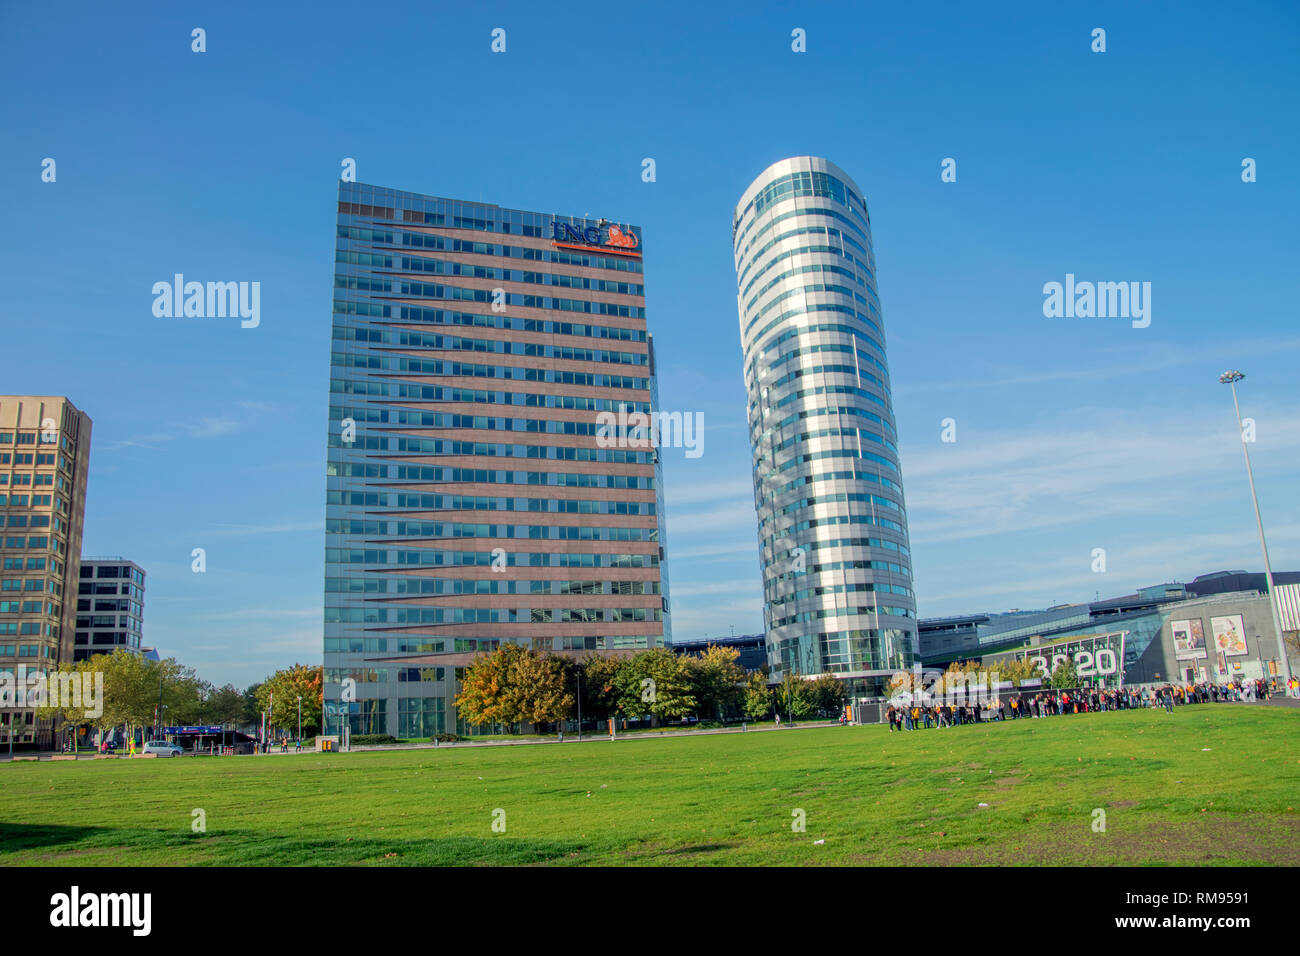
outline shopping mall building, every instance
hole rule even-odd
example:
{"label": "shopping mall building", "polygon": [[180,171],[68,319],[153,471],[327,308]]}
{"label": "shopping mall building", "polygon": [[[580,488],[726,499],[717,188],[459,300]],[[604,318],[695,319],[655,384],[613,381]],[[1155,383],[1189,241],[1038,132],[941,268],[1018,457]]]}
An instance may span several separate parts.
{"label": "shopping mall building", "polygon": [[[1143,588],[1132,594],[1087,603],[1063,605],[1041,610],[966,615],[920,620],[921,656],[925,669],[943,669],[954,661],[981,660],[988,663],[1007,657],[1040,657],[1052,664],[1059,658],[1069,658],[1084,679],[1115,686],[1121,676],[1126,684],[1267,679],[1282,672],[1265,574],[1242,571],[1222,571],[1199,576],[1187,583],[1169,583]],[[1300,571],[1274,574],[1280,620],[1292,673],[1300,673]]]}

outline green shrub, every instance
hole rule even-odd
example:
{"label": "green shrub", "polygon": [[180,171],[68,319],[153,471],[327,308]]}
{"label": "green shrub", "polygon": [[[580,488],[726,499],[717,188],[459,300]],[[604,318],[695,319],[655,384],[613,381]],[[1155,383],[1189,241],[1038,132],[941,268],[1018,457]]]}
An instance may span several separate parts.
{"label": "green shrub", "polygon": [[382,745],[396,743],[396,738],[387,734],[355,734],[351,736],[351,745],[356,746]]}

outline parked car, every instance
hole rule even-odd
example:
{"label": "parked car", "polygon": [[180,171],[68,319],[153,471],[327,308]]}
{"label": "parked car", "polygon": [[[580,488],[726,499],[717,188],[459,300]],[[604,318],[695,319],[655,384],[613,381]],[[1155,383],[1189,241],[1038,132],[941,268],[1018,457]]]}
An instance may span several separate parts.
{"label": "parked car", "polygon": [[179,756],[183,754],[183,750],[180,746],[164,740],[152,740],[145,743],[142,750],[143,754],[153,754],[159,757],[166,757]]}

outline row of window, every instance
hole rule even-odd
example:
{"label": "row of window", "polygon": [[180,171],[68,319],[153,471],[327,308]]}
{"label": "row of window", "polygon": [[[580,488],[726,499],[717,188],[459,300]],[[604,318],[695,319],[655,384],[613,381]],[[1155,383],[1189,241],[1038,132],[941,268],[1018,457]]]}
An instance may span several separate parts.
{"label": "row of window", "polygon": [[[390,674],[395,674],[395,679],[399,682],[440,682],[446,679],[446,667],[414,667],[376,668],[357,665],[352,667],[332,668],[324,668],[324,682],[329,683],[340,683],[349,679],[359,683],[387,683],[390,679]],[[415,698],[430,700],[442,700],[439,698]]]}
{"label": "row of window", "polygon": [[[52,515],[9,514],[6,521],[0,521],[0,525],[4,525],[13,528],[39,527],[46,528],[50,527]],[[0,518],[5,517],[0,514]]]}
{"label": "row of window", "polygon": [[144,572],[129,566],[119,565],[89,564],[83,563],[80,568],[80,578],[95,578],[108,580],[115,579],[127,579],[139,585],[144,585]]}
{"label": "row of window", "polygon": [[377,537],[387,536],[434,539],[443,538],[520,538],[534,540],[635,541],[658,541],[658,528],[509,525],[405,521],[387,521],[339,518],[327,518],[326,533],[372,536]]}
{"label": "row of window", "polygon": [[805,588],[783,596],[769,598],[768,603],[774,609],[782,605],[809,599],[849,593],[895,593],[908,598],[914,598],[913,592],[905,586],[879,582],[869,583],[840,584]]}
{"label": "row of window", "polygon": [[467,483],[485,484],[492,483],[569,487],[606,488],[653,490],[655,479],[651,476],[546,472],[530,472],[426,466],[386,465],[346,462],[328,462],[327,477],[382,478],[387,477],[400,481]]}
{"label": "row of window", "polygon": [[143,600],[143,588],[135,584],[121,584],[119,592],[119,584],[106,584],[83,581],[79,584],[78,591],[79,595],[114,595],[121,594],[139,600]]}
{"label": "row of window", "polygon": [[324,620],[326,624],[349,623],[378,624],[416,624],[439,625],[513,623],[549,624],[582,624],[662,621],[663,611],[659,608],[480,608],[369,607],[325,608]]}
{"label": "row of window", "polygon": [[558,434],[595,437],[617,432],[595,422],[579,422],[550,419],[509,418],[492,416],[410,411],[375,405],[350,407],[330,406],[330,418],[333,422],[351,418],[354,423],[401,425],[409,427],[516,431],[534,434]]}
{"label": "row of window", "polygon": [[519,498],[396,492],[327,491],[327,505],[344,505],[364,507],[392,507],[414,510],[460,510],[515,511],[537,513],[605,514],[652,516],[656,514],[656,503],[617,500],[548,499],[544,498]]}
{"label": "row of window", "polygon": [[763,537],[762,544],[766,547],[772,547],[776,542],[787,535],[810,530],[841,525],[858,525],[882,527],[904,534],[906,529],[898,522],[878,515],[872,516],[865,514],[851,514],[849,515],[835,515],[796,522],[774,529],[774,533]]}
{"label": "row of window", "polygon": [[902,514],[903,509],[900,503],[886,497],[861,493],[840,492],[829,494],[808,496],[789,503],[772,514],[760,519],[760,527],[778,516],[789,514],[814,506],[835,503],[861,503],[877,507],[883,507]]}
{"label": "row of window", "polygon": [[453,402],[596,411],[616,411],[622,410],[647,412],[651,409],[649,402],[604,398],[482,390],[432,385],[423,385],[343,378],[331,380],[331,392],[345,394],[445,402]]}
{"label": "row of window", "polygon": [[[799,544],[797,547],[804,553],[814,552],[823,549],[850,547],[876,548],[894,551],[910,558],[910,550],[905,546],[885,539],[866,537],[868,538],[851,538],[815,540]],[[773,562],[793,561],[794,555],[792,549],[774,554]]]}
{"label": "row of window", "polygon": [[[790,320],[801,320],[820,312],[834,312],[849,316],[868,326],[875,326],[875,322],[855,309],[842,304],[821,302],[815,303],[802,302],[798,307],[782,313],[771,320],[751,337],[751,341],[757,341],[772,330],[785,325]],[[801,334],[809,329],[805,325],[785,330],[785,334]],[[858,333],[871,342],[870,336],[864,332]],[[751,348],[747,354],[753,353]]]}
{"label": "row of window", "polygon": [[95,600],[83,599],[78,601],[78,611],[111,612],[126,612],[136,617],[142,616],[142,606],[133,601],[123,598],[112,600]]}
{"label": "row of window", "polygon": [[46,486],[57,487],[61,490],[66,490],[63,476],[50,473],[41,474],[21,473],[8,474],[0,472],[0,486],[34,486],[41,487]]}
{"label": "row of window", "polygon": [[65,553],[66,545],[62,540],[45,536],[31,536],[25,538],[21,536],[5,536],[3,540],[3,548],[8,549],[23,549],[54,550],[60,553]]}
{"label": "row of window", "polygon": [[841,275],[862,286],[872,297],[872,301],[877,301],[870,286],[856,270],[840,266],[821,263],[814,263],[790,269],[772,278],[759,289],[744,306],[747,312],[753,310],[762,296],[785,280],[798,275],[818,274]]}
{"label": "row of window", "polygon": [[[835,323],[815,323],[810,325],[800,325],[781,332],[760,347],[750,349],[747,355],[754,356],[749,361],[747,373],[751,378],[757,374],[757,362],[771,352],[789,340],[819,333],[837,333],[852,336],[855,340],[860,337],[880,350],[883,357],[884,348],[861,330],[852,326]],[[888,366],[880,359],[868,352],[857,350],[858,357],[879,369],[884,375],[888,376]],[[790,356],[803,354],[803,350],[794,350],[772,364],[771,369]],[[855,313],[853,317],[875,329],[875,324],[859,314]],[[817,351],[814,347],[806,351]]]}
{"label": "row of window", "polygon": [[880,614],[906,618],[915,618],[915,611],[909,608],[883,605],[877,607],[873,606],[843,607],[824,608],[813,611],[805,611],[772,620],[772,627],[777,628],[796,623],[805,623],[844,616],[873,616]]}
{"label": "row of window", "polygon": [[899,467],[888,459],[869,452],[860,453],[855,449],[845,449],[841,448],[818,452],[811,452],[793,456],[787,461],[776,466],[772,471],[781,472],[814,461],[836,458],[850,458],[874,462],[897,473]]}
{"label": "row of window", "polygon": [[772,453],[784,451],[813,439],[828,437],[845,437],[859,439],[863,438],[884,446],[897,453],[897,447],[892,441],[867,429],[828,428],[819,430],[799,433],[772,446]]}
{"label": "row of window", "polygon": [[511,380],[612,388],[648,389],[648,378],[530,367],[484,365],[441,360],[433,360],[365,353],[345,353],[333,352],[330,365],[347,368],[360,368],[376,371],[395,371],[413,374],[495,378]]}
{"label": "row of window", "polygon": [[333,593],[398,594],[421,595],[510,594],[552,595],[660,595],[660,581],[615,581],[483,579],[416,578],[405,576],[387,578],[374,575],[360,577],[326,577],[325,592]]}
{"label": "row of window", "polygon": [[[599,279],[567,274],[518,270],[435,259],[408,257],[400,257],[397,269],[404,272],[423,272],[432,274],[577,289],[616,294],[644,296],[643,284],[622,281]],[[372,278],[341,274],[336,271],[335,287],[375,293],[393,293],[395,289],[403,295],[424,295],[421,289],[428,284],[397,277]],[[348,264],[348,252],[340,250],[336,255],[336,261]]]}
{"label": "row of window", "polygon": [[86,629],[111,628],[123,628],[129,631],[141,631],[141,625],[138,619],[126,614],[120,615],[99,615],[79,616],[76,620],[76,627]]}
{"label": "row of window", "polygon": [[[756,251],[751,259],[738,276],[738,287],[743,286],[742,295],[746,295],[762,275],[783,261],[796,255],[814,253],[826,253],[839,255],[856,265],[874,281],[873,272],[866,262],[858,259],[842,247],[848,243],[869,257],[868,251],[852,237],[833,227],[820,225],[797,227],[777,235]],[[753,265],[761,261],[768,250],[782,242],[802,235],[814,235],[839,244],[807,245],[784,251],[768,260],[746,284],[745,279]]]}
{"label": "row of window", "polygon": [[592,254],[578,254],[549,249],[476,242],[420,233],[339,225],[337,229],[337,238],[364,243],[394,245],[399,244],[410,247],[479,255],[487,255],[576,266],[640,273],[643,266],[638,259],[620,256],[604,256]]}
{"label": "row of window", "polygon": [[[769,579],[773,587],[778,582],[811,576],[825,572],[857,570],[868,570],[887,571],[911,578],[910,569],[903,565],[887,561],[858,559],[845,561],[836,561],[810,565],[802,571],[788,570]],[[770,573],[777,565],[769,565],[766,570]]]}
{"label": "row of window", "polygon": [[[472,567],[490,567],[497,558],[492,552],[460,552],[428,549],[406,551],[394,550],[325,548],[325,560],[327,564],[400,565],[417,566]],[[551,552],[531,553],[506,552],[498,566],[634,568],[659,567],[659,554],[572,554]]]}
{"label": "row of window", "polygon": [[477,339],[423,332],[393,331],[362,326],[336,326],[333,331],[333,339],[343,341],[353,341],[410,348],[504,354],[578,361],[602,362],[614,364],[648,365],[648,353],[579,348],[502,340]]}
{"label": "row of window", "polygon": [[[500,638],[456,638],[450,641],[424,637],[390,638],[356,637],[325,637],[324,642],[324,653],[443,653],[449,651],[457,653],[492,652],[502,644]],[[538,636],[528,639],[534,648],[563,650],[578,649],[606,649],[647,647],[651,641],[661,640],[657,636],[635,635],[611,636]],[[461,680],[463,669],[457,668],[456,678]]]}
{"label": "row of window", "polygon": [[343,434],[330,434],[327,447],[369,451],[387,451],[432,456],[470,456],[519,458],[533,460],[570,461],[650,465],[655,464],[656,456],[655,451],[640,451],[601,447],[544,446],[420,438],[397,436],[391,438],[379,435],[356,436],[353,441],[345,441]]}
{"label": "row of window", "polygon": [[49,593],[58,596],[62,594],[62,585],[58,582],[52,580],[47,582],[41,578],[24,579],[18,578],[5,578],[0,584],[0,590],[9,591],[43,592],[48,584]]}
{"label": "row of window", "polygon": [[805,485],[811,485],[823,482],[842,480],[871,481],[902,494],[901,485],[877,472],[860,472],[855,469],[847,471],[814,472],[807,475],[797,477],[786,483],[772,489],[761,498],[759,505],[763,508],[769,507],[773,500],[790,491]]}
{"label": "row of window", "polygon": [[0,445],[56,445],[70,454],[74,446],[68,436],[57,436],[58,440],[56,441],[56,433],[52,432],[28,431],[0,431]]}
{"label": "row of window", "polygon": [[[852,231],[839,231],[840,237],[862,253],[870,270],[874,271],[874,259],[870,246],[870,231],[848,217],[828,207],[812,207],[797,209],[766,219],[742,249],[735,252],[735,259],[738,269],[738,287],[754,264],[761,260],[763,254],[780,239],[770,241],[751,254],[752,247],[771,231],[790,219],[806,222],[812,217],[823,217],[837,221],[851,227]],[[860,233],[866,242],[866,247],[853,237]],[[761,220],[756,219],[746,226],[746,232]]]}
{"label": "row of window", "polygon": [[[44,556],[39,558],[29,557],[25,559],[20,557],[3,557],[3,570],[7,571],[14,570],[33,570],[44,571],[47,566],[47,560]],[[50,570],[57,575],[61,575],[63,571],[63,564],[56,559],[50,558],[48,562]]]}

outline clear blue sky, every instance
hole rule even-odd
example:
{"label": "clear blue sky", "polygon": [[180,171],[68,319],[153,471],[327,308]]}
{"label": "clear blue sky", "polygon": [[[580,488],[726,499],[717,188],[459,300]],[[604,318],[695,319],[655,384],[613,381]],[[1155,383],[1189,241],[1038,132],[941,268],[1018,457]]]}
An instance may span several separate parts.
{"label": "clear blue sky", "polygon": [[[600,215],[643,226],[650,327],[658,343],[663,407],[706,414],[704,457],[667,453],[668,540],[676,634],[683,638],[760,630],[760,590],[729,227],[734,201],[762,168],[787,155],[821,154],[847,169],[864,189],[872,215],[922,616],[1076,601],[1218,569],[1261,566],[1229,393],[1215,379],[1226,366],[1243,368],[1242,409],[1259,423],[1253,454],[1275,569],[1300,569],[1300,331],[1296,324],[1300,7],[1293,3],[935,4],[298,4],[5,4],[0,57],[5,93],[0,161],[5,277],[3,393],[65,393],[95,420],[84,552],[128,555],[148,569],[145,638],[217,682],[251,683],[280,665],[320,659],[325,439],[336,185],[343,157],[355,157],[362,182],[544,211]],[[179,271],[193,279],[260,281],[262,322],[153,318],[151,286]],[[1042,285],[1069,272],[1081,279],[1152,282],[1153,323],[1043,317]],[[190,573],[193,547],[207,548],[208,574]],[[958,182],[939,182],[944,157],[957,159]],[[1107,29],[1107,53],[1090,52],[1092,28]],[[1258,161],[1258,183],[1241,182],[1242,158]],[[507,53],[489,51],[492,28],[506,29]],[[940,442],[940,421],[957,420],[957,443]],[[192,28],[207,30],[207,53],[191,53]],[[1089,570],[1094,547],[1107,549],[1106,574]],[[57,160],[57,182],[41,183],[42,158]],[[656,159],[658,182],[641,182],[642,158]],[[807,53],[790,51],[793,28],[807,30]]]}

